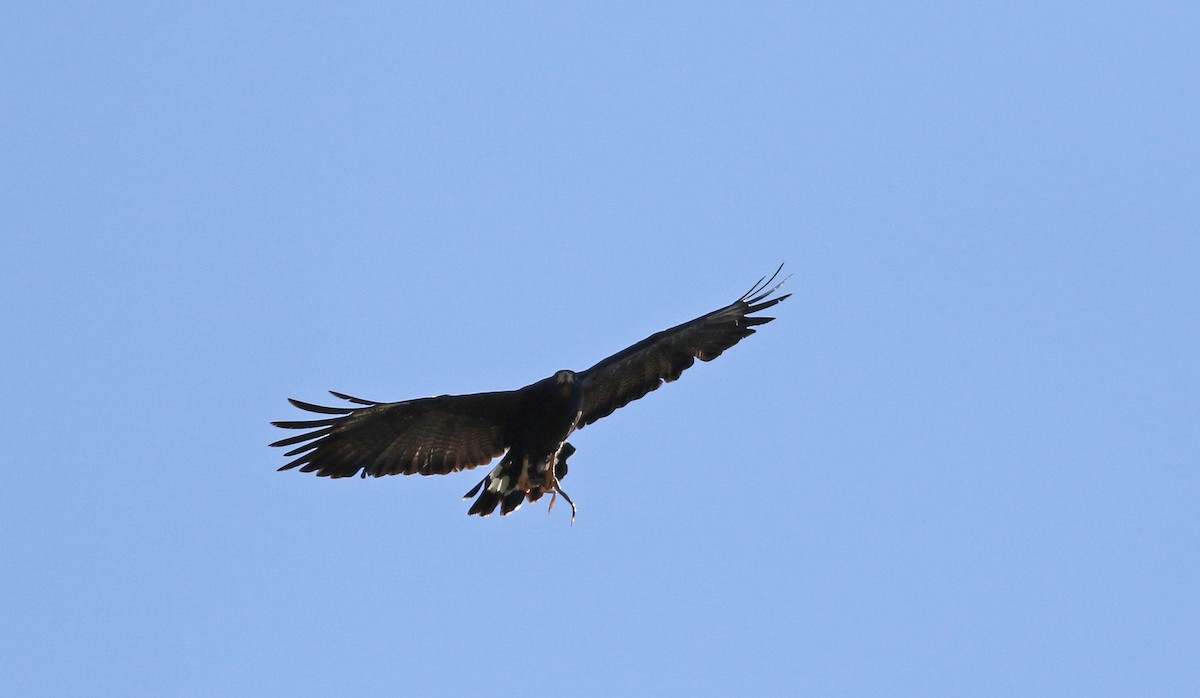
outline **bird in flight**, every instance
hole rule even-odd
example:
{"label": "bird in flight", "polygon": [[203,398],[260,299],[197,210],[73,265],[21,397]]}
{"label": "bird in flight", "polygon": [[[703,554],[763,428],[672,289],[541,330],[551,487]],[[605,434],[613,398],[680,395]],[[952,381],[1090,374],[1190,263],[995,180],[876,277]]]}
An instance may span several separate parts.
{"label": "bird in flight", "polygon": [[398,402],[376,402],[330,391],[351,406],[322,406],[288,398],[292,406],[324,417],[316,419],[272,422],[275,426],[304,432],[276,441],[271,447],[293,447],[284,456],[294,458],[278,470],[298,469],[325,477],[446,474],[485,465],[503,453],[503,458],[463,499],[476,498],[467,514],[487,517],[499,506],[503,516],[551,492],[550,508],[560,494],[571,507],[573,522],[577,508],[560,485],[568,470],[567,460],[576,450],[567,440],[572,432],[591,424],[678,377],[698,359],[709,362],[774,318],[755,314],[786,300],[791,293],[772,297],[785,280],[775,283],[783,265],[769,278],[764,277],[732,304],[653,335],[581,371],[559,370],[554,375],[517,390],[421,398]]}

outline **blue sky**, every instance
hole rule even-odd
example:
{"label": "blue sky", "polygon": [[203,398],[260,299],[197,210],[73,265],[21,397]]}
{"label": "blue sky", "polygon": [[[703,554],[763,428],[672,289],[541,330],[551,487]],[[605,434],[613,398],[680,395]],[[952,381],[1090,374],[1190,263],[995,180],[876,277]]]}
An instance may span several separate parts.
{"label": "blue sky", "polygon": [[[0,689],[12,695],[1053,695],[1197,695],[1200,691],[1200,370],[1200,107],[1195,3],[486,3],[62,3],[8,3],[0,13],[0,255],[0,382],[5,398],[0,515]],[[327,388],[380,400],[520,387],[562,368],[582,369],[646,336],[727,303],[783,261],[791,275],[777,321],[715,361],[578,434],[567,487],[580,518],[528,504],[512,517],[468,518],[461,496],[480,475],[336,481],[282,472],[269,421],[296,417],[285,397],[323,402]]]}

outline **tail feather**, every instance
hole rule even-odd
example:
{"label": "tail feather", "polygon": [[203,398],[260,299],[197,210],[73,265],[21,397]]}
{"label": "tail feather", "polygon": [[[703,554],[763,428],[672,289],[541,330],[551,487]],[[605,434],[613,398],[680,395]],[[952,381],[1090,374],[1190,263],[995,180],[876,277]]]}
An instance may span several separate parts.
{"label": "tail feather", "polygon": [[[515,455],[511,450],[488,474],[464,495],[464,499],[476,498],[469,510],[468,515],[490,516],[500,506],[502,516],[516,511],[527,500],[531,502],[539,501],[547,489],[537,484],[547,479],[545,471],[549,466],[545,460],[533,463],[526,457]],[[556,460],[552,454],[549,459],[554,461],[555,480],[561,480],[567,473],[567,459],[576,449],[568,443],[564,443]]]}

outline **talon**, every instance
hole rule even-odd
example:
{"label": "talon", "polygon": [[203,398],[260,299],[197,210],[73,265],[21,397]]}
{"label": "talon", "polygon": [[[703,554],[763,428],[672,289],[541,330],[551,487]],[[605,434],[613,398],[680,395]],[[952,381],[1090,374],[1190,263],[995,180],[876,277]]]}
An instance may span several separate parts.
{"label": "talon", "polygon": [[[570,506],[572,511],[571,518],[571,523],[574,523],[576,516],[576,507],[571,499],[565,491],[564,492],[556,482],[554,488],[554,494],[556,495],[561,494]],[[550,506],[552,507],[554,502],[553,498]]]}
{"label": "talon", "polygon": [[570,444],[564,442],[553,462],[553,466],[547,466],[544,476],[543,490],[551,492],[551,499],[548,506],[548,515],[552,511],[559,495],[570,505],[572,511],[571,518],[572,525],[576,517],[576,508],[572,500],[561,487],[559,481],[567,474],[567,466],[566,459],[575,452],[575,448]]}
{"label": "talon", "polygon": [[557,500],[558,495],[561,495],[570,506],[572,511],[571,516],[571,523],[574,523],[576,516],[576,507],[570,497],[560,486],[557,478],[550,477],[546,485],[546,489],[551,491],[551,498],[548,508],[548,515],[551,512]]}

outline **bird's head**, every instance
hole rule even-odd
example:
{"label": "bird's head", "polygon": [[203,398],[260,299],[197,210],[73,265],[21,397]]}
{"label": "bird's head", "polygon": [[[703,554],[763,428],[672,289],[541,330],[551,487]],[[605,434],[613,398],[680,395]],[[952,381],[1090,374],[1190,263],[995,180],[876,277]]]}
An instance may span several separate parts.
{"label": "bird's head", "polygon": [[570,370],[560,370],[555,373],[553,377],[556,385],[563,386],[573,385],[575,381],[575,373]]}

